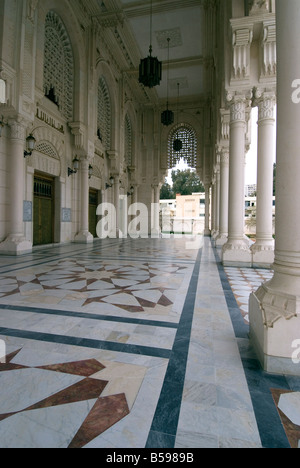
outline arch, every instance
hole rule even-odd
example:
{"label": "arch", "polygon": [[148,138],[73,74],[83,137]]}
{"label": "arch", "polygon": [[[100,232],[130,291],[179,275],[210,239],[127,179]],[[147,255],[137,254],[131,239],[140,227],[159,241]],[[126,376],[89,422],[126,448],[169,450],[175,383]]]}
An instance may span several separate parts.
{"label": "arch", "polygon": [[[124,144],[125,150],[124,155],[126,163],[128,167],[136,168],[137,164],[137,148],[138,142],[136,136],[138,133],[136,113],[133,105],[131,100],[129,100],[125,103],[124,110]],[[127,156],[125,156],[129,154],[129,147],[131,148],[130,157],[130,164]],[[126,144],[126,138],[129,139]],[[127,144],[127,149],[125,148]]]}
{"label": "arch", "polygon": [[60,17],[54,11],[50,10],[47,14],[45,20],[45,33],[44,56],[44,72],[43,85],[45,95],[58,106],[60,111],[67,121],[73,121],[74,71],[74,61],[71,43],[68,33],[64,24]]}
{"label": "arch", "polygon": [[203,167],[204,163],[203,160],[205,143],[204,132],[203,113],[199,111],[199,114],[195,115],[185,112],[180,112],[180,119],[178,124],[179,125],[175,124],[171,127],[161,126],[161,132],[160,139],[161,143],[160,152],[160,166],[162,171],[168,171],[170,165],[169,156],[169,141],[170,137],[177,129],[177,127],[185,126],[188,128],[192,129],[195,134],[196,139],[197,143],[196,158],[195,167],[200,178],[202,178]]}
{"label": "arch", "polygon": [[[80,93],[79,90],[84,88],[86,77],[85,71],[87,67],[86,62],[87,58],[84,46],[84,41],[82,37],[82,31],[76,15],[72,9],[72,3],[66,7],[66,4],[60,0],[49,0],[46,2],[39,2],[38,9],[39,18],[38,19],[40,44],[44,51],[43,42],[45,39],[45,30],[46,18],[49,12],[55,13],[60,19],[64,26],[69,39],[73,56],[74,67],[73,80],[73,92],[72,96],[73,106],[73,121],[82,121],[86,104],[86,100],[84,98],[84,93]],[[38,69],[37,72],[37,81],[42,90],[43,86],[43,82],[40,81]]]}
{"label": "arch", "polygon": [[[111,121],[110,130],[110,148],[105,148],[114,151],[119,147],[119,140],[120,136],[119,133],[117,109],[118,109],[117,103],[118,101],[118,89],[113,85],[116,81],[111,69],[107,62],[102,59],[97,62],[96,81],[96,85],[98,88],[99,79],[103,79],[105,81],[108,95],[110,100],[110,123]],[[97,97],[97,88],[94,93]]]}
{"label": "arch", "polygon": [[[177,125],[170,131],[168,141],[168,168],[171,169],[182,159],[192,168],[197,168],[197,145],[198,147],[197,137],[196,133],[192,126],[185,123],[181,123]],[[182,148],[179,152],[174,149],[174,143],[178,138],[182,143]]]}
{"label": "arch", "polygon": [[133,138],[132,131],[132,127],[131,120],[128,114],[128,112],[125,117],[124,135],[124,139],[125,153],[124,151],[125,160],[127,167],[132,167],[133,157],[132,136]]}
{"label": "arch", "polygon": [[106,150],[109,150],[111,146],[111,103],[110,96],[107,84],[105,79],[102,75],[98,81],[98,85],[97,94],[98,98],[97,107],[97,135]]}

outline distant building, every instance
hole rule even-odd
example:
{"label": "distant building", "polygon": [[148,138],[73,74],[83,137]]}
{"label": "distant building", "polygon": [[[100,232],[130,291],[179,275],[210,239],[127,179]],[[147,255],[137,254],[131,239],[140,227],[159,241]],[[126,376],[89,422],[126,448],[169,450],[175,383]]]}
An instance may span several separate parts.
{"label": "distant building", "polygon": [[251,197],[256,196],[257,186],[256,184],[249,184],[251,185],[246,185],[245,188],[245,197]]}

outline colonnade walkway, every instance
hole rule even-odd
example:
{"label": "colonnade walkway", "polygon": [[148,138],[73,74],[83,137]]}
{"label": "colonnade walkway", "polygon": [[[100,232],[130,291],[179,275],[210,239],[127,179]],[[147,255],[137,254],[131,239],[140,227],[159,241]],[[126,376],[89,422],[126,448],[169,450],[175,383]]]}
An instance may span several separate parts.
{"label": "colonnade walkway", "polygon": [[300,390],[300,379],[286,376],[270,375],[262,371],[249,343],[246,306],[250,289],[270,275],[268,271],[224,269],[209,237],[196,239],[153,239],[127,240],[107,239],[88,246],[73,244],[33,250],[32,254],[16,258],[1,256],[0,262],[0,347],[5,355],[0,366],[0,448],[173,448],[264,447],[273,448],[298,446],[299,430],[276,408],[281,393]]}

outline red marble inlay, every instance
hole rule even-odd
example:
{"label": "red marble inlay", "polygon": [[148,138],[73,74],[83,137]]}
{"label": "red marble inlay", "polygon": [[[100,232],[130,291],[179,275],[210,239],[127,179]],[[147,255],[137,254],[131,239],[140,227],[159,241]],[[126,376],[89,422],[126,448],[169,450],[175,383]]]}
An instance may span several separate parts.
{"label": "red marble inlay", "polygon": [[93,408],[85,420],[77,433],[71,442],[68,448],[81,448],[100,435],[112,426],[129,414],[129,410],[125,394],[110,396],[98,399]]}
{"label": "red marble inlay", "polygon": [[98,372],[99,372],[105,368],[101,363],[94,359],[83,361],[51,365],[38,367],[40,369],[58,372],[82,376],[89,377]]}
{"label": "red marble inlay", "polygon": [[288,439],[291,446],[291,448],[298,448],[298,444],[300,439],[300,426],[293,424],[290,420],[278,407],[280,396],[287,393],[292,393],[292,391],[285,390],[279,389],[270,389],[272,394],[273,399],[282,422],[286,434]]}

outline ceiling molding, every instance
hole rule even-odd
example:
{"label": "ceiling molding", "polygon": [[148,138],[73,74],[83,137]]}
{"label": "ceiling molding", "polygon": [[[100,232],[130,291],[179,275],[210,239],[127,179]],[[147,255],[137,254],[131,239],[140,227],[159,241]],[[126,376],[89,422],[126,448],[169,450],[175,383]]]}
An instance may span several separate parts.
{"label": "ceiling molding", "polygon": [[[183,9],[198,7],[203,7],[204,1],[202,0],[179,0],[181,1],[173,0],[154,0],[153,5],[153,14],[159,14],[165,12],[173,11]],[[123,10],[125,14],[128,18],[133,18],[141,16],[148,16],[150,13],[150,0],[149,0],[147,5],[145,5],[145,1],[140,1],[139,3],[133,2],[127,5],[124,5]]]}

